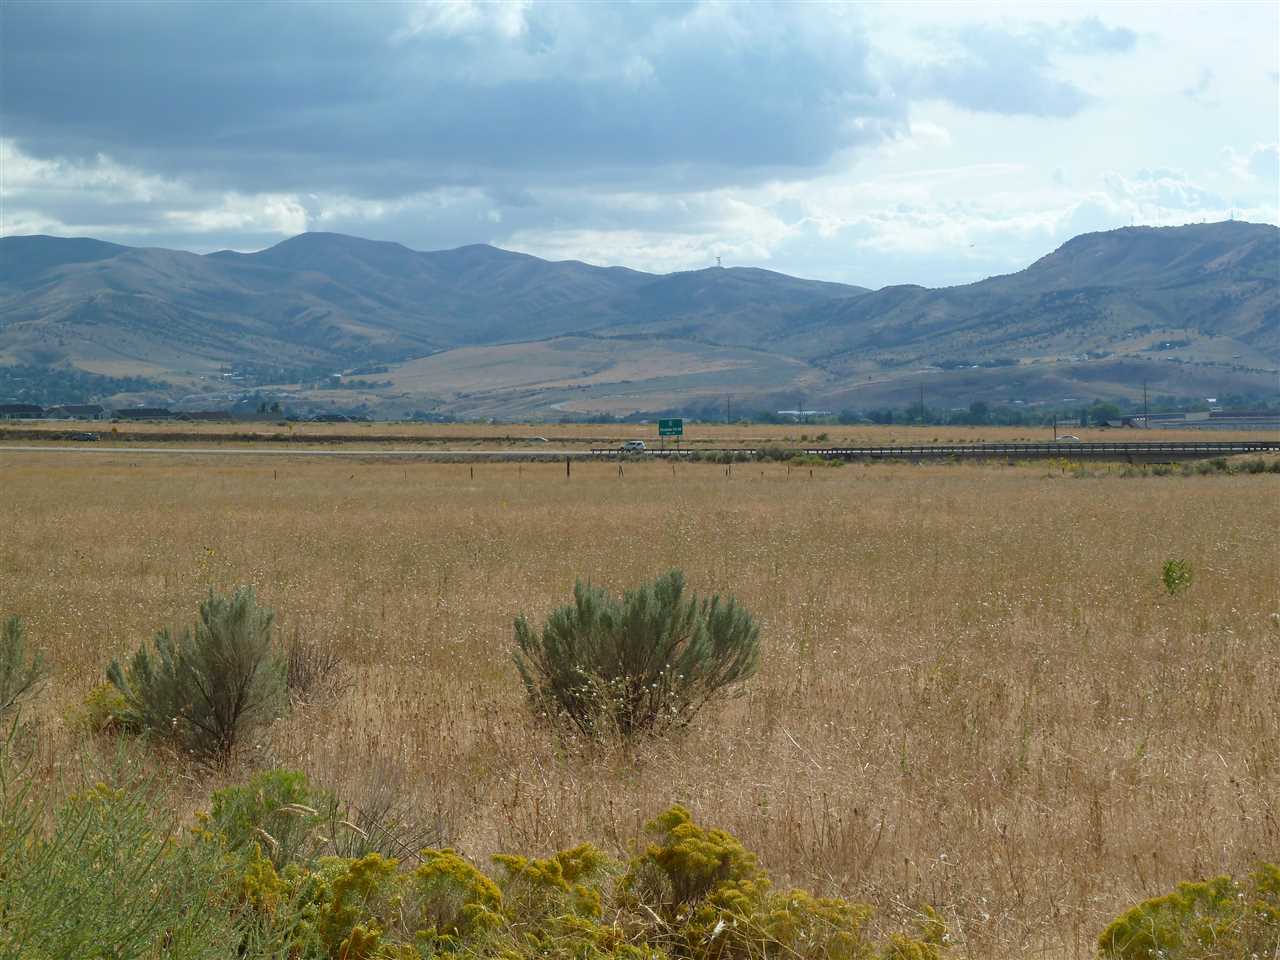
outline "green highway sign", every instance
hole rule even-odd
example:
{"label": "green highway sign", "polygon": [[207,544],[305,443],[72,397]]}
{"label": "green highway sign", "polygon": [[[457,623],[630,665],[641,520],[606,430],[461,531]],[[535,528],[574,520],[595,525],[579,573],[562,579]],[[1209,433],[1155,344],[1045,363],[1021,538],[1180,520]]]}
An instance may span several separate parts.
{"label": "green highway sign", "polygon": [[681,436],[683,433],[683,420],[680,418],[671,418],[658,420],[659,436]]}

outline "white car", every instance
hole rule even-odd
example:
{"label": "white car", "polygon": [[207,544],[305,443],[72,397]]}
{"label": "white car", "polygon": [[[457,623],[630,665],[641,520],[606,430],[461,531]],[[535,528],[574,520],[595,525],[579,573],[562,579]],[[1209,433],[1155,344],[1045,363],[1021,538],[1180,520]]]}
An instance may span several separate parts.
{"label": "white car", "polygon": [[623,443],[619,450],[624,453],[631,452],[642,452],[646,450],[646,445],[644,441],[640,440],[630,440]]}
{"label": "white car", "polygon": [[1079,437],[1072,435],[1063,435],[1056,438],[1056,442],[1081,442]]}

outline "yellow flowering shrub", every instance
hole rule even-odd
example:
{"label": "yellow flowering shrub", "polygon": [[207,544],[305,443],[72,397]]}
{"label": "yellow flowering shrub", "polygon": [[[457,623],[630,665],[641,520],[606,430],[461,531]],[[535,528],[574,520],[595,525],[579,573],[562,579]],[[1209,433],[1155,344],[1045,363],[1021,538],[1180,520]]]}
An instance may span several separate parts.
{"label": "yellow flowering shrub", "polygon": [[127,731],[128,725],[125,719],[128,709],[127,701],[111,683],[103,683],[93,688],[85,697],[78,708],[71,710],[65,717],[67,724],[73,729],[96,735],[104,735]]}
{"label": "yellow flowering shrub", "polygon": [[602,892],[598,884],[608,862],[603,853],[589,843],[559,852],[547,859],[528,858],[514,855],[499,855],[492,858],[505,872],[499,883],[503,892],[506,915],[510,918],[535,920],[567,914],[592,918],[601,916]]}
{"label": "yellow flowering shrub", "polygon": [[752,880],[761,875],[755,857],[731,834],[721,830],[704,828],[693,822],[690,812],[682,805],[676,805],[646,824],[646,829],[656,836],[656,842],[649,844],[641,855],[633,859],[630,869],[620,882],[623,892],[648,901],[657,900],[665,915],[677,915],[707,896],[720,885],[726,882]]}
{"label": "yellow flowering shrub", "polygon": [[1264,863],[1242,882],[1225,875],[1200,882],[1183,882],[1171,893],[1142,902],[1113,921],[1098,938],[1101,956],[1107,960],[1232,960],[1249,957],[1272,957],[1280,954],[1280,865]]}
{"label": "yellow flowering shrub", "polygon": [[228,859],[240,858],[237,904],[262,919],[262,927],[285,928],[277,938],[287,956],[301,960],[408,960],[451,956],[473,960],[843,960],[941,960],[945,928],[938,916],[925,908],[920,938],[898,935],[877,943],[869,935],[870,907],[842,899],[817,897],[803,890],[776,891],[752,854],[728,832],[699,826],[685,808],[675,806],[648,824],[654,839],[632,858],[625,871],[592,844],[584,844],[541,858],[511,855],[494,856],[498,872],[493,879],[453,849],[425,849],[419,866],[405,871],[395,860],[373,853],[360,858],[318,857],[278,869],[256,843],[238,850],[221,847]]}
{"label": "yellow flowering shrub", "polygon": [[750,852],[729,832],[697,825],[686,808],[675,806],[646,825],[655,838],[633,861],[619,884],[620,902],[638,914],[650,909],[662,918],[662,929],[651,934],[662,938],[678,956],[692,960],[765,960],[776,958],[827,960],[939,960],[945,928],[935,912],[925,907],[922,939],[898,935],[879,948],[869,939],[866,928],[872,912],[868,906],[837,898],[818,898],[802,890],[774,893],[769,879]]}
{"label": "yellow flowering shrub", "polygon": [[423,863],[411,873],[410,887],[417,910],[419,935],[426,942],[448,947],[501,925],[502,891],[492,880],[454,850],[446,849],[426,849],[422,851]]}

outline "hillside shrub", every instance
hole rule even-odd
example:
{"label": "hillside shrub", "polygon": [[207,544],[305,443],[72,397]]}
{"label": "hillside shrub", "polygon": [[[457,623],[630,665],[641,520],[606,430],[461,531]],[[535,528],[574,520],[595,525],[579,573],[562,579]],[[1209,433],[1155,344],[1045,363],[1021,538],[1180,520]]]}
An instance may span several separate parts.
{"label": "hillside shrub", "polygon": [[48,672],[40,652],[28,648],[24,623],[18,616],[9,616],[0,628],[0,720],[22,702],[37,693],[48,678]]}
{"label": "hillside shrub", "polygon": [[1244,473],[1255,474],[1268,472],[1273,473],[1280,473],[1280,459],[1275,459],[1269,460],[1260,457],[1242,461],[1239,465],[1239,471]]}
{"label": "hillside shrub", "polygon": [[141,647],[126,667],[113,660],[106,676],[128,703],[124,722],[158,737],[175,738],[181,747],[200,760],[225,763],[246,730],[276,718],[287,706],[285,658],[272,636],[273,612],[257,604],[252,587],[241,587],[230,597],[212,592],[200,605],[196,625],[175,638],[164,628],[153,640],[154,651]]}
{"label": "hillside shrub", "polygon": [[539,714],[565,723],[588,738],[613,733],[625,739],[647,732],[659,732],[689,723],[704,705],[754,675],[760,659],[759,629],[752,616],[732,598],[686,596],[683,573],[673,570],[617,599],[579,580],[574,588],[574,603],[553,611],[539,635],[522,615],[515,622],[515,661],[533,709]]}
{"label": "hillside shrub", "polygon": [[1280,866],[1264,862],[1248,877],[1239,881],[1225,875],[1200,882],[1180,883],[1172,893],[1144,901],[1121,915],[1104,930],[1098,941],[1103,960],[1236,960],[1240,958],[1269,958],[1280,956]]}

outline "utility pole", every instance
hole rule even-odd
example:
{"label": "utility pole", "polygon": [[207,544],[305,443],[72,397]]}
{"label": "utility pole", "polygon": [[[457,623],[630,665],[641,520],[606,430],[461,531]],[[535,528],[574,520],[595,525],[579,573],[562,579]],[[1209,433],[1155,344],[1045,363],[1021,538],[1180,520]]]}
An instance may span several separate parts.
{"label": "utility pole", "polygon": [[726,425],[730,424],[732,419],[731,416],[731,396],[726,396],[725,400],[726,402]]}
{"label": "utility pole", "polygon": [[1144,411],[1144,429],[1149,429],[1150,425],[1149,418],[1148,391],[1148,382],[1144,379],[1144,399],[1143,403]]}
{"label": "utility pole", "polygon": [[920,424],[921,422],[922,426],[925,422],[925,412],[924,389],[923,383],[921,383],[919,393]]}

